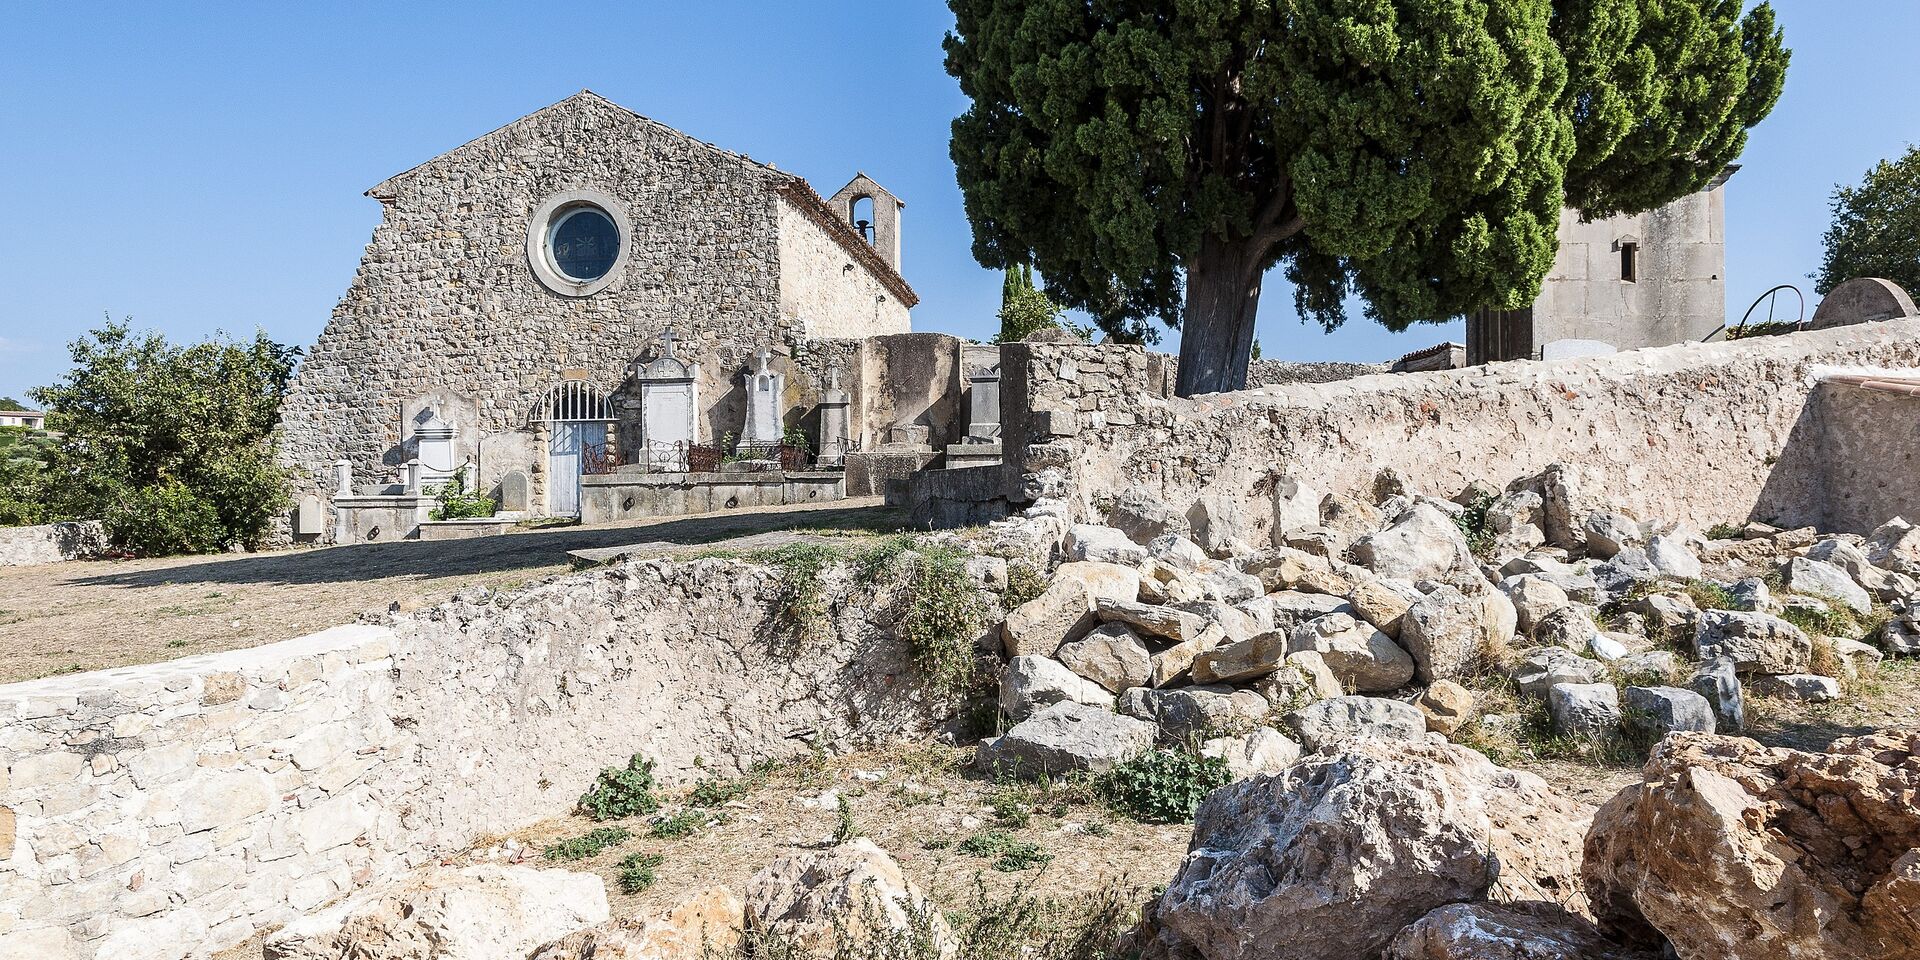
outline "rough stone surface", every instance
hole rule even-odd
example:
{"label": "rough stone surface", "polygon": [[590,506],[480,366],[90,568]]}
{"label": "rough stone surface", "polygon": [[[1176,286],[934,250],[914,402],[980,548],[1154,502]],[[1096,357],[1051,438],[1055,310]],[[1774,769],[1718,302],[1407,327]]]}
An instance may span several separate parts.
{"label": "rough stone surface", "polygon": [[1116,693],[1127,688],[1144,684],[1150,679],[1152,666],[1148,647],[1132,630],[1123,624],[1104,624],[1085,637],[1062,646],[1057,653],[1059,661],[1078,675],[1099,684],[1107,690]]}
{"label": "rough stone surface", "polygon": [[1252,680],[1277,670],[1289,652],[1289,634],[1277,631],[1270,631],[1239,642],[1225,644],[1197,656],[1192,665],[1193,682],[1204,684],[1240,682]]}
{"label": "rough stone surface", "polygon": [[1810,674],[1786,674],[1755,678],[1752,688],[1757,695],[1813,703],[1832,701],[1839,698],[1841,693],[1840,683],[1833,678]]}
{"label": "rough stone surface", "polygon": [[1791,623],[1769,614],[1737,611],[1704,611],[1697,617],[1694,641],[1696,653],[1702,660],[1720,656],[1731,657],[1740,673],[1784,674],[1806,672],[1811,656],[1811,640]]}
{"label": "rough stone surface", "polygon": [[1763,747],[1748,739],[1702,734],[1676,734],[1657,746],[1638,784],[1625,788],[1599,810],[1585,844],[1583,879],[1594,914],[1611,935],[1651,943],[1662,935],[1688,960],[1759,960],[1840,957],[1880,960],[1912,957],[1920,936],[1920,809],[1912,800],[1920,790],[1920,735],[1911,730],[1893,730],[1837,741],[1827,753],[1810,753]]}
{"label": "rough stone surface", "polygon": [[1279,773],[1297,761],[1301,755],[1301,746],[1278,731],[1268,727],[1262,727],[1249,733],[1236,736],[1211,739],[1203,743],[1201,751],[1204,756],[1220,758],[1226,762],[1229,774],[1236,781],[1259,775]]}
{"label": "rough stone surface", "polygon": [[1361,741],[1338,754],[1309,756],[1277,776],[1242,781],[1216,791],[1198,808],[1188,857],[1151,912],[1160,947],[1172,956],[1195,956],[1211,960],[1339,960],[1375,956],[1406,926],[1446,903],[1487,899],[1558,900],[1574,893],[1579,845],[1590,812],[1556,795],[1538,777],[1496,767],[1478,753],[1443,743]]}
{"label": "rough stone surface", "polygon": [[1288,640],[1289,652],[1312,651],[1318,653],[1343,687],[1364,693],[1392,691],[1412,681],[1416,666],[1411,655],[1379,630],[1346,614],[1334,612],[1294,629]]}
{"label": "rough stone surface", "polygon": [[1495,651],[1501,650],[1515,633],[1515,605],[1501,592],[1486,589],[1469,597],[1453,587],[1442,585],[1411,605],[1402,619],[1400,642],[1415,661],[1417,678],[1424,682],[1454,678],[1491,659]]}
{"label": "rough stone surface", "polygon": [[1133,600],[1139,591],[1139,575],[1132,567],[1103,563],[1066,563],[1059,567],[1042,593],[1009,613],[1002,634],[1005,649],[1009,657],[1028,655],[1052,656],[1063,643],[1079,638],[1097,624],[1096,603],[1099,599]]}
{"label": "rough stone surface", "polygon": [[1866,553],[1871,563],[1883,569],[1912,576],[1920,576],[1920,530],[1902,518],[1896,517],[1873,530],[1867,537]]}
{"label": "rough stone surface", "polygon": [[1151,749],[1158,733],[1154,724],[1097,707],[1068,702],[1043,709],[1010,729],[1004,736],[980,742],[978,764],[983,769],[996,774],[1025,777],[1058,776],[1074,772],[1105,772]]}
{"label": "rough stone surface", "polygon": [[1421,740],[1428,730],[1424,714],[1415,706],[1396,700],[1358,696],[1341,696],[1320,701],[1286,714],[1283,720],[1308,750],[1317,750],[1363,738],[1379,738],[1393,740]]}
{"label": "rough stone surface", "polygon": [[1515,609],[1517,633],[1531,637],[1537,623],[1553,612],[1567,606],[1570,601],[1566,591],[1545,577],[1531,574],[1507,576],[1501,581],[1500,588]]}
{"label": "rough stone surface", "polygon": [[1072,702],[1110,708],[1114,702],[1112,692],[1102,685],[1080,676],[1058,661],[1043,657],[1024,656],[1012,658],[1000,681],[999,700],[1002,711],[1015,719],[1023,719],[1039,709],[1061,702]]}
{"label": "rough stone surface", "polygon": [[1148,549],[1130,540],[1122,531],[1115,528],[1091,524],[1075,524],[1070,527],[1063,545],[1064,554],[1070,561],[1112,563],[1133,566],[1148,559]]}
{"label": "rough stone surface", "polygon": [[697,960],[718,955],[727,955],[737,947],[745,921],[744,904],[733,891],[723,886],[712,886],[690,893],[666,910],[651,915],[620,917],[565,937],[536,951],[528,960]]}
{"label": "rough stone surface", "polygon": [[1536,621],[1532,636],[1536,643],[1582,652],[1589,650],[1600,632],[1588,608],[1580,604],[1570,604],[1554,611]]}
{"label": "rough stone surface", "polygon": [[1379,576],[1414,581],[1425,579],[1444,580],[1464,570],[1473,570],[1474,562],[1463,534],[1451,518],[1423,502],[1412,507],[1398,517],[1388,529],[1361,537],[1351,546],[1355,561]]}
{"label": "rough stone surface", "polygon": [[1603,560],[1611,558],[1626,548],[1643,544],[1644,538],[1639,524],[1625,515],[1611,511],[1595,511],[1588,514],[1582,522],[1582,530],[1588,555]]}
{"label": "rough stone surface", "polygon": [[1319,700],[1342,696],[1346,691],[1318,653],[1313,651],[1299,651],[1287,655],[1281,667],[1255,682],[1252,688],[1268,700],[1277,711]]}
{"label": "rough stone surface", "polygon": [[1804,557],[1797,557],[1788,561],[1784,571],[1786,586],[1795,592],[1825,598],[1843,603],[1858,613],[1871,613],[1873,598],[1844,570],[1832,564]]}
{"label": "rough stone surface", "polygon": [[485,864],[457,869],[439,867],[366,889],[327,909],[294,920],[268,939],[263,950],[268,960],[334,960],[347,955],[359,960],[464,960],[487,957],[521,957],[545,943],[608,919],[609,914],[603,881],[590,873]]}
{"label": "rough stone surface", "polygon": [[1738,733],[1744,729],[1744,696],[1737,672],[1737,663],[1730,657],[1714,657],[1700,663],[1688,684],[1690,689],[1708,701],[1715,720],[1715,732],[1722,734]]}
{"label": "rough stone surface", "polygon": [[1155,691],[1153,705],[1163,738],[1175,743],[1193,744],[1219,733],[1236,733],[1260,723],[1271,709],[1264,697],[1251,690],[1239,690],[1223,685],[1185,687]]}
{"label": "rough stone surface", "polygon": [[1451,904],[1438,908],[1400,931],[1384,955],[1384,960],[1652,960],[1652,955],[1619,947],[1604,937],[1591,921],[1557,904],[1537,902],[1506,904],[1480,902]]}
{"label": "rough stone surface", "polygon": [[808,955],[827,955],[854,950],[883,936],[907,932],[926,924],[936,949],[951,950],[953,935],[939,909],[926,900],[893,858],[871,841],[861,837],[825,850],[796,854],[775,860],[748,881],[743,900],[748,923],[754,931],[791,943]]}
{"label": "rough stone surface", "polygon": [[1392,638],[1399,639],[1403,615],[1420,595],[1414,590],[1397,588],[1382,581],[1368,578],[1356,580],[1345,597],[1358,617],[1373,625]]}
{"label": "rough stone surface", "polygon": [[60,562],[91,557],[103,553],[108,546],[103,526],[98,521],[78,521],[34,526],[0,527],[0,567]]}
{"label": "rough stone surface", "polygon": [[1560,647],[1541,647],[1524,652],[1513,668],[1512,675],[1518,689],[1525,696],[1545,699],[1553,686],[1563,683],[1591,683],[1606,676],[1605,665]]}
{"label": "rough stone surface", "polygon": [[1462,726],[1472,719],[1475,713],[1475,701],[1471,692],[1461,685],[1450,680],[1439,680],[1429,685],[1415,702],[1425,717],[1428,730],[1449,737]]}
{"label": "rough stone surface", "polygon": [[1671,732],[1681,731],[1713,733],[1716,726],[1713,706],[1706,698],[1692,691],[1668,686],[1627,686],[1624,698],[1624,721],[1628,727],[1646,732],[1656,738]]}
{"label": "rough stone surface", "polygon": [[1610,683],[1558,683],[1548,689],[1548,705],[1555,731],[1563,735],[1583,737],[1597,737],[1615,731],[1622,718],[1618,689]]}
{"label": "rough stone surface", "polygon": [[1175,607],[1147,604],[1131,601],[1100,598],[1097,602],[1098,617],[1105,622],[1126,624],[1139,633],[1177,643],[1197,638],[1211,625],[1210,621],[1200,616]]}

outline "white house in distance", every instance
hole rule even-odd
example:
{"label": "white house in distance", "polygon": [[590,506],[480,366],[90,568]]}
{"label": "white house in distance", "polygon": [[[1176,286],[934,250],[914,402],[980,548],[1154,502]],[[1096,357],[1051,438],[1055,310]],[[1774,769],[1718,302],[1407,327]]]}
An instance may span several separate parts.
{"label": "white house in distance", "polygon": [[37,411],[17,411],[0,411],[0,427],[24,427],[31,430],[45,429],[45,414]]}

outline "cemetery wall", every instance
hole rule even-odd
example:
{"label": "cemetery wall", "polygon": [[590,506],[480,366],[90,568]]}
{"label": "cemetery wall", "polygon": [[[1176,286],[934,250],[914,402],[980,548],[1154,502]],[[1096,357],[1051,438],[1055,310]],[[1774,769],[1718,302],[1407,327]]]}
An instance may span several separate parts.
{"label": "cemetery wall", "polygon": [[80,521],[42,525],[15,527],[0,527],[0,567],[58,562],[86,558],[103,552],[107,546],[104,530],[98,521]]}
{"label": "cemetery wall", "polygon": [[1171,357],[1160,362],[1138,347],[1043,344],[1012,344],[1004,350],[1008,496],[1016,504],[1052,491],[1070,496],[1081,516],[1097,516],[1100,502],[1130,489],[1183,509],[1206,497],[1255,505],[1271,477],[1284,473],[1331,492],[1367,496],[1381,468],[1400,470],[1417,492],[1450,497],[1475,478],[1502,484],[1561,461],[1576,465],[1592,494],[1643,514],[1705,526],[1751,519],[1859,532],[1913,507],[1920,442],[1908,399],[1858,396],[1857,388],[1817,384],[1821,368],[1856,366],[1912,368],[1920,364],[1920,321],[1895,321],[1727,343],[1678,345],[1554,362],[1523,361],[1431,373],[1373,375],[1327,384],[1293,384],[1180,400],[1165,391]]}
{"label": "cemetery wall", "polygon": [[874,274],[856,264],[856,256],[805,212],[783,198],[779,202],[779,272],[781,309],[791,325],[812,336],[843,338],[906,333],[910,330],[909,305]]}
{"label": "cemetery wall", "polygon": [[[757,762],[925,732],[930,717],[904,651],[855,600],[836,604],[833,636],[799,643],[770,615],[782,588],[776,572],[731,560],[631,562],[495,596],[476,587],[443,606],[378,625],[347,626],[283,643],[177,661],[0,686],[0,956],[58,960],[172,960],[210,955],[370,881],[567,809],[601,768],[644,753],[669,785],[693,779],[697,760],[724,776]],[[852,595],[844,572],[831,572],[825,590],[837,601]]]}

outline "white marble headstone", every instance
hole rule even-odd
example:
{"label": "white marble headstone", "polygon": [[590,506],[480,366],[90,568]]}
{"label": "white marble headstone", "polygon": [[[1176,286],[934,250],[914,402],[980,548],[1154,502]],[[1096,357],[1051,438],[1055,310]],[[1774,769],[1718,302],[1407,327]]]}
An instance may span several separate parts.
{"label": "white marble headstone", "polygon": [[758,369],[748,373],[746,378],[747,400],[747,411],[741,443],[750,444],[778,444],[785,433],[782,414],[782,397],[784,389],[784,375],[769,369],[771,352],[764,349],[757,355]]}

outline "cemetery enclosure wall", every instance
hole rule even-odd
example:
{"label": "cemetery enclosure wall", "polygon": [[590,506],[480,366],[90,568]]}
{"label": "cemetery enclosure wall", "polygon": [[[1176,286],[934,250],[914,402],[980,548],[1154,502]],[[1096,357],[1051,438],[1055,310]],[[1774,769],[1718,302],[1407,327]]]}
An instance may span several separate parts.
{"label": "cemetery enclosure wall", "polygon": [[[735,774],[759,759],[795,757],[816,742],[830,751],[925,730],[930,721],[904,651],[855,602],[836,605],[834,637],[794,644],[769,617],[781,589],[777,573],[730,560],[632,562],[495,596],[477,588],[438,608],[377,625],[343,627],[280,644],[165,663],[0,686],[0,956],[53,960],[205,957],[360,885],[498,833],[565,810],[601,768],[644,753],[669,785],[693,778],[697,757],[719,775]],[[825,586],[837,598],[849,590],[842,573]]]}
{"label": "cemetery enclosure wall", "polygon": [[1374,375],[1328,384],[1295,384],[1181,400],[1168,397],[1149,354],[1134,347],[1014,343],[1004,350],[1009,499],[1028,502],[1051,488],[1070,495],[1081,516],[1098,517],[1103,500],[1131,489],[1183,509],[1205,498],[1256,506],[1270,478],[1283,472],[1324,490],[1366,497],[1380,469],[1398,469],[1420,493],[1451,497],[1473,479],[1505,484],[1559,460],[1576,466],[1587,491],[1642,514],[1705,526],[1748,519],[1859,532],[1893,515],[1914,510],[1920,441],[1913,418],[1884,408],[1911,409],[1918,401],[1858,397],[1856,388],[1817,385],[1822,367],[1920,367],[1920,321],[1896,321],[1716,344],[1687,344],[1547,363],[1526,361],[1431,373]]}
{"label": "cemetery enclosure wall", "polygon": [[59,562],[93,556],[105,550],[107,546],[104,529],[98,521],[78,521],[32,526],[0,527],[0,567]]}

